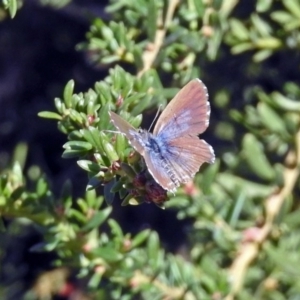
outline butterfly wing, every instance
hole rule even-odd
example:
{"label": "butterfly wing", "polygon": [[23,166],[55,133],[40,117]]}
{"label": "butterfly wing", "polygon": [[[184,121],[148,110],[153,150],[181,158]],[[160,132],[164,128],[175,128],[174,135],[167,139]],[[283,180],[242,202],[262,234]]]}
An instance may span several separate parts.
{"label": "butterfly wing", "polygon": [[170,174],[169,159],[165,159],[167,164],[163,164],[161,160],[157,158],[153,151],[146,151],[144,157],[147,167],[147,168],[149,172],[158,184],[160,185],[166,190],[170,191],[174,193],[179,185],[179,182],[173,178],[172,174]]}
{"label": "butterfly wing", "polygon": [[144,146],[142,142],[141,137],[138,131],[130,124],[114,112],[111,111],[109,112],[110,118],[113,124],[121,133],[125,135],[130,143],[135,149],[137,151],[142,155],[144,155]]}
{"label": "butterfly wing", "polygon": [[212,163],[214,160],[213,150],[211,146],[207,144],[204,140],[200,140],[197,136],[188,136],[179,138],[174,142],[170,142],[168,146],[165,148],[165,152],[160,156],[154,151],[146,150],[144,157],[149,171],[155,180],[165,189],[174,192],[181,183],[185,183],[191,180],[204,162]]}
{"label": "butterfly wing", "polygon": [[199,79],[195,79],[190,82],[181,90],[177,94],[162,113],[154,129],[154,134],[161,145],[165,145],[163,151],[163,157],[167,158],[169,173],[173,173],[171,180],[176,187],[181,183],[191,180],[204,162],[213,163],[215,159],[213,148],[203,140],[199,139],[198,134],[204,132],[209,124],[210,108],[207,90],[204,84]]}
{"label": "butterfly wing", "polygon": [[109,113],[111,121],[114,125],[120,132],[126,136],[130,143],[137,151],[143,155],[147,166],[148,170],[158,184],[160,184],[164,189],[174,191],[179,184],[175,184],[170,177],[168,173],[168,167],[164,165],[162,161],[158,158],[156,152],[149,149],[145,152],[145,144],[141,141],[141,136],[137,130],[126,121],[118,115],[110,111]]}
{"label": "butterfly wing", "polygon": [[203,140],[200,139],[196,136],[183,136],[169,142],[168,145],[168,149],[171,158],[170,163],[174,171],[176,178],[179,182],[185,183],[191,180],[204,162],[213,163],[215,159],[213,148]]}
{"label": "butterfly wing", "polygon": [[163,132],[167,132],[170,138],[174,138],[187,133],[191,135],[196,135],[205,131],[209,124],[210,110],[210,105],[208,101],[208,94],[206,86],[198,79],[194,79],[184,86],[175,96],[163,111],[159,118],[153,131],[154,135],[159,135]]}

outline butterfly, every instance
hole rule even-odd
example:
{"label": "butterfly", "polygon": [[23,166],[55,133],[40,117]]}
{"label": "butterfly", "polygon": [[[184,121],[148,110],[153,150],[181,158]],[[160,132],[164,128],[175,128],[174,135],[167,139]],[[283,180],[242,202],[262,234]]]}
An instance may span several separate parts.
{"label": "butterfly", "polygon": [[135,128],[117,114],[111,111],[109,113],[111,121],[118,131],[126,136],[133,148],[143,156],[148,170],[157,183],[164,189],[174,193],[181,183],[185,183],[191,180],[204,162],[211,163],[215,162],[215,156],[213,148],[203,140],[199,139],[198,135],[204,132],[207,128],[209,124],[210,110],[207,88],[200,79],[194,79],[185,85],[175,96],[160,115],[152,133],[146,130]]}

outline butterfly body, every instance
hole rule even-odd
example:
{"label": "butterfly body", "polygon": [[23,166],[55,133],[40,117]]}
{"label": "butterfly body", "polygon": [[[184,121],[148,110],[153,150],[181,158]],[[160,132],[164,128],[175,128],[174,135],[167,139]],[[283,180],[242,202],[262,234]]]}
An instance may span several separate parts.
{"label": "butterfly body", "polygon": [[192,179],[203,162],[213,163],[215,158],[212,147],[203,140],[199,139],[198,134],[203,133],[209,124],[210,108],[206,86],[198,79],[194,79],[183,88],[179,92],[168,105],[159,118],[152,134],[148,131],[141,129],[137,130],[126,121],[113,112],[109,112],[111,120],[117,129],[126,136],[131,144],[144,158],[149,171],[155,180],[165,189],[172,192],[175,192],[180,183],[185,183]]}

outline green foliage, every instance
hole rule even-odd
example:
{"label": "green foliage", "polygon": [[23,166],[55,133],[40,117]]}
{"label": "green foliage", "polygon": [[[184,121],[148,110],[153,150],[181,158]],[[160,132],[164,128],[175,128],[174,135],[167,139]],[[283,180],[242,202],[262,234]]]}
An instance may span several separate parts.
{"label": "green foliage", "polygon": [[[64,92],[63,99],[56,98],[55,103],[58,113],[48,112],[43,112],[39,114],[42,117],[59,120],[58,127],[62,132],[68,135],[69,141],[63,145],[64,151],[61,157],[66,158],[79,157],[78,165],[88,173],[89,179],[87,186],[87,191],[104,183],[110,183],[113,179],[113,185],[110,187],[123,198],[129,191],[130,195],[124,200],[123,204],[136,203],[144,202],[142,195],[136,195],[136,192],[131,192],[133,188],[133,180],[137,180],[138,172],[142,167],[143,161],[131,153],[128,142],[124,136],[112,134],[110,131],[115,129],[110,123],[108,112],[110,110],[117,110],[121,106],[123,110],[129,111],[137,117],[129,117],[128,113],[120,113],[126,119],[135,127],[139,126],[141,122],[141,112],[152,106],[166,101],[161,86],[155,73],[148,72],[137,78],[126,72],[122,68],[118,67],[110,70],[110,74],[104,81],[95,83],[95,89],[91,89],[86,93],[73,94],[74,82],[70,81],[66,86]],[[111,202],[108,192],[107,202]],[[117,181],[114,176],[121,175]]]}
{"label": "green foliage", "polygon": [[[2,6],[3,6],[5,10],[7,10],[11,18],[13,18],[16,16],[17,10],[21,8],[23,6],[24,0],[2,0],[1,5]],[[39,0],[40,4],[45,6],[47,5],[56,8],[61,8],[65,6],[71,2],[71,0]]]}
{"label": "green foliage", "polygon": [[[95,18],[87,35],[87,41],[79,45],[78,49],[89,52],[92,62],[109,68],[108,76],[84,93],[74,93],[74,81],[70,80],[66,85],[62,98],[55,98],[56,112],[40,112],[39,116],[57,121],[59,130],[66,135],[66,142],[63,146],[62,158],[76,158],[78,166],[87,173],[87,189],[85,197],[73,201],[69,183],[65,183],[60,199],[54,197],[44,176],[34,176],[34,191],[29,191],[22,170],[22,159],[14,159],[11,167],[0,176],[0,209],[3,217],[16,219],[20,217],[28,219],[38,225],[44,237],[44,243],[34,246],[31,251],[46,251],[55,250],[58,256],[56,266],[72,266],[79,270],[79,276],[88,277],[88,291],[97,299],[270,299],[298,299],[300,292],[298,266],[300,262],[299,247],[300,242],[299,221],[300,112],[297,51],[299,47],[300,7],[298,0],[279,1],[257,0],[244,13],[242,1],[180,1],[112,0],[107,8],[113,21],[108,22]],[[202,77],[208,83],[212,108],[212,134],[217,157],[216,163],[201,170],[193,183],[182,187],[166,201],[166,194],[150,197],[149,187],[136,187],[143,179],[138,176],[145,166],[142,158],[133,151],[124,136],[111,132],[116,129],[110,124],[108,111],[115,111],[135,127],[139,127],[145,111],[165,104],[182,85],[195,77]],[[116,193],[123,200],[122,205],[133,205],[151,201],[161,207],[176,210],[178,219],[189,221],[187,241],[182,248],[183,255],[167,253],[162,247],[156,231],[144,230],[134,236],[124,233],[117,221],[109,217],[112,207],[104,204],[111,204]],[[97,196],[95,188],[104,185],[103,195]],[[121,67],[122,63],[132,66],[130,73]],[[151,176],[146,174],[146,180],[150,182]],[[151,192],[158,187],[151,185]]]}
{"label": "green foliage", "polygon": [[18,6],[18,0],[2,0],[2,4],[7,11],[8,9],[11,18],[14,18],[16,14]]}
{"label": "green foliage", "polygon": [[278,1],[281,8],[274,11],[276,1],[261,0],[256,3],[257,12],[253,12],[247,21],[234,18],[229,21],[230,31],[226,38],[227,43],[232,47],[231,49],[233,54],[237,54],[251,50],[255,52],[253,59],[256,63],[262,61],[274,54],[275,51],[286,49],[294,49],[299,43],[299,32],[300,24],[299,19],[300,13],[300,5],[298,1],[291,0],[285,1]]}

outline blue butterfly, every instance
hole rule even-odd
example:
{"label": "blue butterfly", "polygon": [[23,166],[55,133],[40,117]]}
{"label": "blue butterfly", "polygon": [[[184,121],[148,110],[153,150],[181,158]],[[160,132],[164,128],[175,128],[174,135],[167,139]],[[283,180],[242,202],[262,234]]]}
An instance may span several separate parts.
{"label": "blue butterfly", "polygon": [[163,111],[158,120],[152,133],[146,130],[135,128],[115,113],[110,110],[109,114],[112,122],[119,132],[125,135],[133,147],[137,151],[144,157],[148,170],[158,184],[166,190],[174,193],[181,183],[185,183],[191,180],[204,162],[213,163],[215,159],[213,148],[203,140],[199,139],[198,135],[204,132],[209,125],[210,109],[207,88],[200,79],[194,79],[187,84],[180,90]]}

